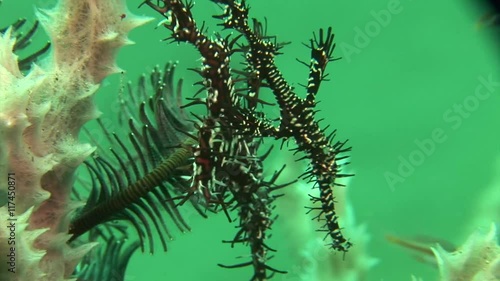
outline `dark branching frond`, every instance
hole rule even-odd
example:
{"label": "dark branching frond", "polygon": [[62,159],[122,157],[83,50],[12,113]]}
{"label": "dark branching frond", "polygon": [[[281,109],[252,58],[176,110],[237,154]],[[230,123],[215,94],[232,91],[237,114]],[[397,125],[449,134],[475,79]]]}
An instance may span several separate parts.
{"label": "dark branching frond", "polygon": [[[18,52],[25,49],[31,45],[34,36],[39,27],[39,22],[35,21],[33,25],[25,32],[22,31],[27,21],[25,18],[21,18],[12,24],[6,27],[0,28],[0,34],[3,34],[8,31],[12,33],[16,40],[13,51]],[[23,71],[30,69],[31,65],[35,62],[43,55],[48,51],[50,47],[50,43],[48,42],[42,47],[28,55],[18,60],[19,68]]]}
{"label": "dark branching frond", "polygon": [[[320,216],[326,223],[323,229],[332,240],[331,245],[334,249],[345,252],[352,245],[342,236],[335,212],[333,190],[336,179],[346,175],[341,174],[339,161],[343,158],[339,154],[350,149],[344,147],[345,142],[332,143],[332,136],[325,136],[325,129],[320,129],[319,121],[315,120],[315,97],[325,76],[324,71],[328,62],[332,60],[334,46],[332,29],[325,33],[322,29],[311,41],[311,60],[307,99],[298,98],[273,61],[283,44],[273,43],[266,33],[267,27],[254,19],[252,29],[249,25],[248,8],[245,1],[225,0],[211,0],[224,8],[223,14],[215,17],[221,20],[223,28],[236,30],[249,42],[246,46],[233,40],[230,44],[228,38],[213,40],[207,37],[197,26],[191,11],[192,6],[177,0],[147,1],[143,2],[165,17],[164,27],[170,30],[174,41],[190,43],[199,51],[203,59],[202,70],[197,71],[204,80],[198,84],[206,88],[207,98],[195,98],[191,104],[206,104],[208,115],[199,117],[201,125],[197,126],[198,135],[192,138],[198,141],[195,152],[195,188],[192,193],[201,192],[207,202],[217,202],[226,208],[230,206],[239,213],[239,230],[229,244],[243,243],[251,248],[251,261],[227,267],[234,268],[253,265],[254,275],[251,280],[267,280],[270,276],[267,272],[282,272],[267,265],[267,251],[271,250],[264,241],[272,223],[270,207],[275,197],[271,195],[269,185],[265,185],[262,177],[263,165],[256,155],[259,144],[259,138],[271,136],[284,141],[292,137],[298,145],[297,150],[306,154],[305,158],[310,160],[311,168],[303,174],[306,178],[313,179],[320,192],[320,197],[311,199],[321,202]],[[255,113],[261,87],[267,87],[272,91],[280,109],[281,123],[279,128],[274,128],[264,114]],[[231,54],[244,51],[247,66],[244,72],[235,72],[230,69]],[[234,86],[237,81],[245,81],[248,87],[239,89]],[[241,76],[232,80],[232,72]],[[242,96],[247,101],[245,106],[241,101]],[[233,51],[235,45],[239,48]]]}
{"label": "dark branching frond", "polygon": [[[122,97],[119,121],[128,118],[129,135],[123,135],[109,132],[102,122],[98,122],[103,132],[107,136],[112,148],[106,151],[101,147],[92,160],[85,162],[92,182],[92,186],[87,203],[73,219],[70,228],[73,240],[99,224],[113,220],[122,220],[130,222],[138,232],[142,251],[149,240],[149,251],[154,252],[153,233],[158,233],[163,249],[166,250],[166,241],[173,238],[164,214],[168,215],[170,222],[183,232],[189,231],[190,229],[180,212],[174,199],[182,195],[189,189],[191,169],[185,168],[190,166],[192,156],[191,143],[182,132],[192,130],[192,126],[185,118],[185,113],[180,107],[181,89],[174,87],[174,76],[175,64],[168,63],[162,72],[157,66],[149,77],[153,95],[147,98],[146,76],[140,78],[136,96],[145,100],[139,103],[139,108],[132,114],[132,106],[127,103],[137,102],[137,98],[131,98],[133,94],[131,90],[128,91],[130,98]],[[200,214],[204,215],[202,207],[193,197],[191,203]],[[176,86],[181,87],[181,79]]]}
{"label": "dark branching frond", "polygon": [[88,236],[88,242],[95,242],[100,243],[85,256],[77,266],[72,277],[79,281],[111,280],[122,281],[126,280],[125,275],[126,269],[129,261],[134,252],[140,247],[139,241],[130,241],[126,234],[125,226],[121,224],[106,223],[89,231]]}

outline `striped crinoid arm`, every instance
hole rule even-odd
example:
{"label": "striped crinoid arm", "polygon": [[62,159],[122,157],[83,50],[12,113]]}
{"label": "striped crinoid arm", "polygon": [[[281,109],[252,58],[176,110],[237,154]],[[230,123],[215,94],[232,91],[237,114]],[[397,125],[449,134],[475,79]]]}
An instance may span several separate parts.
{"label": "striped crinoid arm", "polygon": [[[72,236],[70,241],[74,241],[82,235],[113,220],[129,222],[136,229],[143,252],[149,242],[149,252],[154,253],[154,232],[156,232],[165,252],[167,248],[166,242],[173,238],[169,224],[174,224],[181,232],[188,232],[190,228],[182,216],[175,200],[187,191],[190,185],[190,177],[193,153],[191,148],[193,141],[187,138],[184,132],[192,131],[192,124],[186,120],[184,112],[175,101],[180,99],[180,92],[181,79],[177,84],[177,90],[173,86],[175,64],[167,63],[163,72],[157,66],[149,77],[151,88],[146,86],[146,76],[141,76],[136,94],[129,85],[125,94],[129,95],[128,102],[121,102],[120,121],[127,115],[129,131],[126,135],[109,131],[103,121],[98,120],[102,135],[106,136],[112,148],[104,149],[98,140],[93,139],[93,133],[88,132],[87,135],[98,148],[98,154],[94,155],[93,159],[85,162],[92,183],[82,184],[91,186],[86,204],[82,209],[78,211],[71,221],[69,232]],[[205,209],[192,198],[191,203],[198,213],[205,217]],[[152,97],[145,94],[153,92]],[[140,103],[139,99],[146,99]]]}
{"label": "striped crinoid arm", "polygon": [[305,153],[310,161],[311,167],[303,176],[314,181],[319,190],[319,197],[311,196],[313,202],[320,202],[322,207],[315,207],[310,209],[320,211],[316,218],[320,220],[325,220],[325,224],[321,231],[325,231],[331,239],[331,247],[336,250],[346,252],[352,244],[342,235],[335,209],[333,189],[338,184],[336,180],[349,175],[340,172],[341,165],[340,161],[346,157],[339,155],[351,149],[345,147],[345,142],[338,142],[332,143],[334,132],[329,136],[325,135],[325,130],[320,128],[319,124],[315,117],[315,97],[321,83],[325,76],[324,71],[328,63],[333,60],[332,55],[334,47],[332,31],[330,27],[327,32],[320,30],[318,37],[312,40],[310,46],[312,53],[310,68],[310,77],[307,89],[307,98],[303,99],[297,96],[292,87],[284,78],[275,63],[274,58],[278,53],[278,47],[270,41],[266,40],[259,34],[253,31],[248,22],[248,8],[244,1],[240,2],[232,0],[211,0],[225,7],[224,14],[215,17],[223,20],[222,26],[239,31],[247,39],[249,48],[246,58],[251,68],[258,72],[260,79],[266,82],[274,94],[280,109],[281,118],[280,131],[277,137],[286,139],[292,137],[297,142],[297,150]]}

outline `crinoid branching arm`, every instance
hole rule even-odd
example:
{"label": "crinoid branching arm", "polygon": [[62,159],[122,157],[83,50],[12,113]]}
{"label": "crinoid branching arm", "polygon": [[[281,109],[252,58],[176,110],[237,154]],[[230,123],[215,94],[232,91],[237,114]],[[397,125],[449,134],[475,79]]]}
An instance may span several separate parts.
{"label": "crinoid branching arm", "polygon": [[[109,132],[102,120],[98,120],[101,131],[111,145],[110,149],[102,148],[96,140],[92,142],[98,146],[98,153],[92,159],[85,162],[91,179],[89,197],[84,207],[76,213],[71,222],[69,232],[72,236],[70,242],[91,230],[113,220],[124,220],[132,224],[137,231],[143,252],[147,241],[149,242],[149,252],[154,253],[153,230],[157,231],[164,250],[168,249],[165,242],[173,237],[167,225],[171,222],[182,232],[190,231],[189,227],[179,211],[175,199],[185,193],[189,187],[193,152],[191,148],[194,142],[181,132],[193,131],[192,124],[185,119],[185,114],[179,105],[181,80],[176,91],[173,86],[175,64],[168,63],[163,72],[157,66],[150,75],[152,90],[147,85],[145,76],[140,77],[137,93],[128,88],[126,100],[134,104],[122,103],[119,120],[128,119],[129,133],[125,135]],[[205,210],[195,200],[191,200],[192,205],[199,214],[205,216]],[[87,133],[91,138],[93,133]],[[154,93],[150,97],[148,93]]]}
{"label": "crinoid branching arm", "polygon": [[[7,27],[0,28],[0,35],[8,31],[13,33],[16,38],[16,42],[13,47],[15,52],[21,51],[31,45],[33,37],[38,29],[39,25],[39,21],[35,21],[29,30],[25,34],[21,30],[25,25],[27,21],[25,18],[21,18],[9,26]],[[30,69],[31,65],[36,61],[49,50],[50,46],[50,41],[44,45],[44,46],[25,57],[18,60],[18,63],[20,70],[26,71]],[[0,0],[0,5],[2,3]]]}

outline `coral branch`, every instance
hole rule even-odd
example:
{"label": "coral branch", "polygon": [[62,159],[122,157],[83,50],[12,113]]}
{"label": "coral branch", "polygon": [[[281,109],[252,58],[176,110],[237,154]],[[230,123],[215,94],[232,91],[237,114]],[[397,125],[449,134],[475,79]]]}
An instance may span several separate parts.
{"label": "coral branch", "polygon": [[[0,217],[2,221],[19,218],[16,246],[8,252],[15,252],[17,259],[11,271],[2,271],[2,280],[33,280],[52,281],[67,280],[72,273],[75,265],[94,244],[86,244],[74,249],[66,245],[68,225],[67,215],[74,208],[69,200],[75,170],[95,149],[89,145],[79,143],[77,137],[83,124],[99,115],[91,100],[104,77],[117,71],[115,64],[115,54],[119,48],[130,43],[126,36],[130,30],[150,20],[132,15],[122,20],[121,15],[128,12],[123,1],[61,0],[52,10],[39,10],[36,15],[49,34],[54,49],[45,66],[34,66],[26,76],[19,71],[17,57],[12,53],[16,41],[8,30],[0,38],[0,130],[0,149],[1,153],[0,174],[4,178],[12,174],[12,186],[1,185],[2,191],[14,191],[13,196],[6,206],[0,208]],[[5,240],[12,235],[4,227],[0,231],[1,246],[7,245]],[[3,253],[1,263],[6,264]]]}

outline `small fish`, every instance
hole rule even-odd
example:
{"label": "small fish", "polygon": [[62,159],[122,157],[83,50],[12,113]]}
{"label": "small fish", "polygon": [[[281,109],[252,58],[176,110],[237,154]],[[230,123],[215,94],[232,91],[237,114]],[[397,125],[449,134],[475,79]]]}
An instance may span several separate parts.
{"label": "small fish", "polygon": [[[394,244],[401,246],[414,252],[417,252],[421,255],[434,256],[431,247],[435,247],[438,243],[446,252],[454,252],[458,250],[457,246],[443,239],[437,238],[432,236],[420,235],[409,238],[402,238],[394,235],[386,234],[385,239]],[[495,222],[496,229],[500,229],[500,221]],[[500,230],[497,236],[498,244],[500,244]]]}
{"label": "small fish", "polygon": [[457,248],[456,246],[442,239],[426,236],[421,236],[413,238],[408,239],[402,238],[392,235],[386,235],[386,239],[390,242],[411,250],[412,250],[414,254],[414,258],[420,262],[434,266],[437,266],[436,260],[433,252],[430,247],[434,247],[438,244],[445,250],[449,252],[454,252]]}

